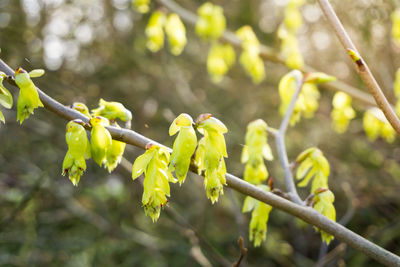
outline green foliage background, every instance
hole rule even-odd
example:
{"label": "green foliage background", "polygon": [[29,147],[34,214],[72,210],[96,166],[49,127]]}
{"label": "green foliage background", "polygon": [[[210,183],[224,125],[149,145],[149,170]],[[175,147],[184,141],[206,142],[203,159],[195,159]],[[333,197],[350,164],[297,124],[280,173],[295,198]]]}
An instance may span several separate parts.
{"label": "green foliage background", "polygon": [[[201,179],[191,173],[183,186],[173,185],[171,189],[170,207],[163,211],[158,223],[154,224],[144,214],[141,204],[142,187],[138,181],[132,182],[129,172],[120,165],[112,174],[88,161],[88,169],[76,189],[61,173],[61,164],[67,148],[64,138],[66,121],[43,109],[36,110],[35,115],[19,127],[14,110],[3,110],[8,124],[0,126],[0,266],[113,266],[199,266],[194,248],[198,246],[213,265],[221,265],[224,261],[233,262],[240,256],[236,240],[240,234],[247,240],[248,215],[239,213],[244,197],[227,188],[224,196],[213,206],[206,198]],[[21,66],[26,69],[45,68],[47,73],[35,83],[49,95],[67,105],[75,101],[85,101],[90,108],[96,107],[100,98],[121,102],[133,112],[133,129],[170,147],[174,139],[168,136],[169,123],[183,111],[194,117],[207,111],[224,122],[230,130],[226,136],[229,157],[226,162],[228,171],[241,177],[245,168],[239,163],[247,123],[260,117],[272,126],[278,126],[280,121],[278,110],[279,100],[277,87],[280,77],[287,72],[286,66],[266,63],[267,80],[254,86],[237,63],[220,85],[213,84],[206,71],[208,45],[195,36],[193,27],[186,25],[189,43],[181,56],[175,57],[165,49],[155,54],[146,51],[144,29],[149,15],[140,15],[131,10],[129,1],[119,0],[0,0],[0,57],[14,68]],[[389,145],[380,140],[373,143],[368,142],[362,129],[361,116],[363,107],[353,100],[358,116],[345,135],[338,135],[330,128],[331,92],[321,89],[320,107],[314,119],[302,121],[288,132],[287,143],[289,158],[293,159],[302,151],[311,146],[318,146],[331,163],[330,188],[335,194],[338,221],[345,215],[350,229],[395,253],[400,254],[400,194],[399,140]],[[390,14],[395,6],[389,1],[348,1],[333,1],[341,18],[390,98],[394,96],[391,90],[400,50],[390,40]],[[317,261],[321,244],[320,237],[312,228],[275,208],[270,214],[267,241],[257,249],[248,244],[247,266],[309,266]],[[300,32],[301,48],[307,64],[356,86],[363,88],[347,57],[321,15],[318,5],[312,0],[302,8],[305,24]],[[228,28],[234,30],[245,24],[251,25],[262,43],[278,49],[275,32],[282,19],[282,4],[278,1],[223,0],[213,2],[224,7]],[[347,264],[351,266],[373,266],[377,263],[349,248],[335,255],[331,264]],[[275,186],[284,190],[283,177],[279,161],[267,162],[268,170],[275,180]],[[128,145],[125,157],[132,162],[143,151]],[[185,0],[178,3],[194,12],[202,2]],[[340,243],[335,239],[329,248],[333,249]],[[301,189],[300,193],[304,199],[308,191]],[[272,136],[269,140],[276,156]],[[17,98],[17,90],[8,86]],[[153,11],[158,3],[152,3]]]}

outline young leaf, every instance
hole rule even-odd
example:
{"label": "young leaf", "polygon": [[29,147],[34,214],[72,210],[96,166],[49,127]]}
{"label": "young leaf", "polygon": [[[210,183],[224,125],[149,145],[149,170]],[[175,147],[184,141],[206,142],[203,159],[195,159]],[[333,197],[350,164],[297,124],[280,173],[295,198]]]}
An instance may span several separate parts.
{"label": "young leaf", "polygon": [[13,103],[13,98],[11,93],[5,88],[3,84],[3,79],[7,76],[2,72],[0,72],[0,105],[1,105],[6,108],[9,109],[12,107]]}
{"label": "young leaf", "polygon": [[252,78],[253,82],[257,84],[264,80],[265,76],[265,69],[263,60],[259,57],[260,49],[260,45],[258,40],[256,36],[251,27],[246,25],[237,30],[236,34],[242,42],[242,52],[239,60],[243,67],[246,73]]}
{"label": "young leaf", "polygon": [[168,150],[153,144],[148,144],[146,152],[141,156],[137,158],[133,166],[132,175],[133,179],[137,178],[141,173],[145,172],[145,178],[143,184],[143,188],[142,203],[145,210],[145,214],[149,216],[154,222],[158,220],[162,207],[166,205],[168,201],[167,198],[170,194],[169,182],[174,182],[172,175],[169,171],[167,166],[168,166],[170,156]]}
{"label": "young leaf", "polygon": [[43,105],[39,98],[39,95],[34,84],[30,78],[28,73],[24,70],[22,68],[18,68],[15,72],[15,81],[17,85],[20,89],[20,93],[18,98],[17,107],[17,120],[21,123],[33,113],[35,108],[43,107]]}
{"label": "young leaf", "polygon": [[5,119],[3,114],[0,110],[0,121],[4,123],[5,123]]}
{"label": "young leaf", "polygon": [[110,102],[103,100],[105,99],[100,99],[98,108],[92,110],[92,115],[95,116],[101,116],[106,118],[111,121],[116,121],[114,120],[119,119],[125,122],[133,120],[132,119],[132,115],[131,111],[124,107],[124,105],[118,102]]}
{"label": "young leaf", "polygon": [[308,149],[299,155],[297,162],[301,162],[297,169],[296,178],[299,180],[304,179],[297,186],[303,187],[307,186],[313,178],[311,192],[313,192],[320,187],[328,187],[328,178],[330,171],[330,167],[328,162],[321,151],[317,148]]}
{"label": "young leaf", "polygon": [[[333,193],[329,190],[323,190],[325,191],[319,190],[323,192],[320,193],[316,192],[316,196],[314,198],[314,209],[330,219],[334,221],[336,221],[336,213],[335,208],[333,204],[335,198],[334,197]],[[329,244],[334,238],[335,237],[323,231],[321,231],[321,237],[323,241],[327,244]]]}
{"label": "young leaf", "polygon": [[173,145],[173,151],[171,156],[171,160],[169,166],[170,172],[175,171],[177,177],[180,184],[181,184],[185,181],[189,167],[191,162],[191,158],[196,148],[197,142],[197,137],[192,125],[193,121],[191,117],[187,114],[183,113],[176,118],[171,125],[169,133],[174,135],[178,130],[179,133]]}
{"label": "young leaf", "polygon": [[286,6],[284,12],[284,20],[278,29],[278,37],[281,41],[280,51],[283,58],[287,66],[292,69],[301,69],[304,65],[304,60],[301,54],[297,37],[297,33],[302,24],[302,18],[301,14],[299,10],[300,6],[304,3],[297,0],[290,0]]}
{"label": "young leaf", "polygon": [[44,75],[45,73],[46,72],[42,69],[35,69],[29,72],[29,77],[32,78],[40,77]]}
{"label": "young leaf", "polygon": [[147,150],[145,153],[138,157],[136,159],[133,165],[132,172],[132,179],[134,180],[142,174],[145,170],[148,164],[153,157],[155,152],[154,150]]}
{"label": "young leaf", "polygon": [[110,149],[112,141],[111,135],[105,127],[109,125],[109,121],[104,117],[96,116],[89,121],[92,126],[91,135],[91,155],[94,161],[101,167],[106,160],[107,150]]}
{"label": "young leaf", "polygon": [[88,107],[83,103],[78,102],[74,102],[71,107],[73,109],[80,112],[81,113],[86,116],[90,119],[93,117],[90,115]]}
{"label": "young leaf", "polygon": [[332,125],[335,131],[339,133],[344,133],[347,129],[350,122],[355,116],[356,114],[354,110],[351,105],[352,100],[350,96],[345,93],[341,92],[337,92],[334,96],[333,101],[332,99],[333,109],[331,113],[331,117],[333,120]]}
{"label": "young leaf", "polygon": [[[266,239],[267,229],[267,223],[269,218],[269,214],[272,209],[271,206],[250,197],[246,197],[242,210],[242,212],[248,212],[252,211],[250,224],[249,227],[249,233],[250,241],[254,241],[254,246],[256,247],[261,245],[262,241]],[[270,191],[269,187],[265,185],[259,185],[258,187],[266,191]]]}
{"label": "young leaf", "polygon": [[87,137],[85,128],[83,126],[84,122],[80,120],[73,120],[68,123],[66,129],[66,142],[68,146],[68,150],[65,157],[63,162],[62,173],[64,175],[68,174],[69,178],[73,184],[73,185],[77,186],[80,180],[81,176],[86,169],[86,165],[85,160],[86,149],[89,145],[89,141]]}
{"label": "young leaf", "polygon": [[248,212],[252,210],[253,210],[257,203],[257,200],[249,196],[248,195],[245,199],[244,203],[243,204],[242,211],[243,213]]}
{"label": "young leaf", "polygon": [[336,77],[320,72],[313,72],[305,75],[304,80],[305,83],[310,83],[317,84],[329,82],[337,80],[336,79]]}
{"label": "young leaf", "polygon": [[132,0],[131,4],[133,9],[139,12],[140,13],[147,13],[149,10],[150,0]]}
{"label": "young leaf", "polygon": [[226,182],[225,179],[226,169],[224,159],[227,156],[225,140],[223,134],[228,131],[225,125],[219,120],[213,117],[209,114],[201,114],[196,120],[196,127],[199,132],[204,135],[204,138],[200,140],[194,161],[197,163],[199,174],[204,170],[205,174],[204,184],[206,188],[207,197],[214,203],[218,200],[219,195],[223,193],[223,186]]}
{"label": "young leaf", "polygon": [[184,48],[187,42],[186,36],[186,32],[185,27],[180,18],[177,14],[173,13],[173,14],[168,15],[165,25],[165,30],[168,38],[169,46],[170,50],[173,55],[180,55]]}
{"label": "young leaf", "polygon": [[152,52],[156,52],[160,50],[164,45],[164,34],[163,27],[165,23],[165,14],[160,11],[156,11],[152,13],[152,14],[146,27],[145,32],[147,37],[147,41],[146,45],[148,49]]}
{"label": "young leaf", "polygon": [[257,185],[261,183],[267,179],[269,175],[263,159],[272,160],[273,158],[271,150],[267,142],[267,124],[263,120],[259,119],[248,124],[245,139],[245,145],[242,152],[242,163],[246,163],[244,175],[244,179],[249,182]]}
{"label": "young leaf", "polygon": [[396,134],[394,130],[385,117],[382,111],[378,108],[371,108],[364,113],[363,120],[363,126],[369,140],[373,141],[379,137],[379,136],[385,139],[388,143],[392,143],[395,140]]}
{"label": "young leaf", "polygon": [[233,48],[230,44],[221,44],[215,41],[210,48],[207,59],[207,70],[211,77],[213,82],[217,83],[221,82],[224,76],[228,71],[230,67],[234,64],[235,60],[235,52]]}
{"label": "young leaf", "polygon": [[201,37],[206,40],[213,40],[217,39],[222,35],[225,30],[226,26],[226,20],[224,16],[222,7],[213,4],[209,2],[207,2],[200,6],[197,12],[198,14],[198,20],[196,23],[196,33]]}
{"label": "young leaf", "polygon": [[110,148],[107,151],[106,156],[105,165],[107,168],[109,173],[111,173],[118,165],[121,162],[122,158],[126,145],[126,143],[120,141],[114,140],[113,141],[112,139]]}

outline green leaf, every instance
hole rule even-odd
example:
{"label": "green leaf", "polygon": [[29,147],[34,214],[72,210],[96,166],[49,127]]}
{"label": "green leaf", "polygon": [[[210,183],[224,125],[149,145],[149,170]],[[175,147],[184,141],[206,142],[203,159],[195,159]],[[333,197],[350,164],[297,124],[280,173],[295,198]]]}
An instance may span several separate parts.
{"label": "green leaf", "polygon": [[243,213],[248,212],[252,210],[253,210],[256,205],[258,201],[255,199],[249,196],[247,196],[244,201],[243,207],[242,210]]}
{"label": "green leaf", "polygon": [[3,114],[0,110],[0,121],[4,123],[5,123],[5,119]]}
{"label": "green leaf", "polygon": [[173,55],[180,55],[184,48],[187,42],[186,33],[185,27],[180,18],[177,14],[173,13],[169,15],[168,14],[165,25],[165,30],[168,38],[169,46],[170,50]]}
{"label": "green leaf", "polygon": [[20,91],[17,103],[17,120],[21,123],[33,113],[35,109],[39,107],[43,107],[43,104],[40,99],[36,87],[27,73],[22,68],[18,68],[15,73],[16,73],[15,78],[15,82],[20,89]]}
{"label": "green leaf", "polygon": [[185,127],[192,126],[193,122],[193,120],[190,115],[186,114],[187,113],[182,113],[176,118],[174,120],[171,124],[169,130],[169,135],[172,136],[176,134],[180,129],[181,127]]}
{"label": "green leaf", "polygon": [[153,12],[146,27],[145,32],[147,37],[147,41],[146,45],[148,49],[152,52],[156,52],[160,50],[164,45],[164,34],[163,27],[165,23],[166,17],[165,19],[165,14],[161,11],[156,10],[158,11]]}
{"label": "green leaf", "polygon": [[247,145],[244,145],[243,148],[241,156],[241,163],[246,163],[249,159],[249,150]]}
{"label": "green leaf", "polygon": [[[219,119],[212,117],[200,122],[198,126],[198,130],[203,129],[207,131],[214,130],[220,134],[224,134],[228,132],[228,129]],[[200,133],[204,134],[201,130]]]}
{"label": "green leaf", "polygon": [[[93,117],[94,116],[101,116],[106,118],[109,120],[114,120],[119,119],[125,122],[133,120],[132,119],[132,115],[131,111],[127,109],[124,105],[118,102],[110,101],[111,102],[103,100],[105,99],[100,99],[98,108],[92,110]],[[81,107],[82,110],[85,107]]]}
{"label": "green leaf", "polygon": [[304,160],[312,153],[313,153],[316,148],[314,147],[310,147],[312,148],[309,148],[304,151],[296,158],[296,162],[300,163]]}
{"label": "green leaf", "polygon": [[35,69],[29,72],[29,76],[32,78],[40,77],[44,75],[45,73],[46,72],[42,69]]}
{"label": "green leaf", "polygon": [[198,18],[195,29],[197,34],[204,39],[213,40],[218,39],[222,35],[225,30],[226,26],[226,20],[223,13],[223,9],[221,6],[215,5],[209,2],[206,2],[199,7],[197,12],[198,14]]}
{"label": "green leaf", "polygon": [[316,84],[328,82],[337,80],[336,79],[336,77],[320,72],[314,72],[305,75],[304,80],[305,83],[312,83]]}
{"label": "green leaf", "polygon": [[299,180],[303,178],[310,169],[311,168],[313,167],[313,164],[311,160],[310,159],[306,159],[301,163],[297,169],[296,174],[296,178]]}
{"label": "green leaf", "polygon": [[142,174],[145,170],[147,166],[153,157],[154,155],[154,151],[146,151],[145,153],[138,157],[137,158],[134,163],[132,169],[132,179],[134,180]]}
{"label": "green leaf", "polygon": [[0,104],[4,107],[8,109],[10,109],[13,105],[13,99],[12,95],[2,84],[1,79],[0,81]]}
{"label": "green leaf", "polygon": [[[321,193],[317,193],[314,199],[315,202],[314,209],[333,221],[336,221],[336,213],[335,208],[333,204],[334,200],[334,194],[329,190],[328,190]],[[333,236],[325,232],[321,231],[321,237],[324,242],[328,244],[333,240]]]}
{"label": "green leaf", "polygon": [[316,168],[312,168],[307,174],[305,178],[298,184],[299,187],[303,187],[307,186],[310,181],[316,173],[318,173]]}
{"label": "green leaf", "polygon": [[[8,109],[12,108],[13,104],[13,99],[11,94],[6,94],[8,95],[2,94],[0,94],[0,105],[1,105],[6,108]],[[0,89],[1,91],[1,87]]]}
{"label": "green leaf", "polygon": [[262,153],[265,159],[271,161],[274,159],[270,146],[267,144],[266,143],[263,147]]}

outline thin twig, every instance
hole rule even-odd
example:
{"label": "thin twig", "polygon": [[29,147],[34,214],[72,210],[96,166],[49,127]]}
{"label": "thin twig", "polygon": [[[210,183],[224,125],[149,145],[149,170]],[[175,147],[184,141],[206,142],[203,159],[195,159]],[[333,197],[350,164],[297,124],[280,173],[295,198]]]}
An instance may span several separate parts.
{"label": "thin twig", "polygon": [[287,110],[279,128],[279,132],[276,136],[276,144],[279,157],[284,173],[285,182],[287,189],[289,195],[291,200],[300,205],[304,205],[304,203],[299,196],[297,192],[292,171],[289,162],[287,154],[284,140],[287,129],[298,97],[301,91],[303,85],[303,81],[302,74],[298,71],[294,69],[293,74],[296,80],[296,84],[297,86]]}
{"label": "thin twig", "polygon": [[[362,91],[352,86],[341,81],[332,81],[334,82],[325,83],[321,85],[321,86],[334,91],[342,91],[348,94],[354,98],[365,104],[369,106],[376,106],[374,99],[369,94]],[[197,15],[187,10],[171,0],[158,0],[159,3],[167,8],[173,12],[177,13],[182,19],[193,26],[196,24],[198,18]],[[264,45],[260,45],[260,56],[263,60],[267,61],[271,61],[276,63],[285,64],[285,60],[272,49]],[[223,34],[221,38],[222,42],[227,42],[234,46],[234,47],[241,48],[241,41],[232,31],[226,30]],[[307,73],[313,72],[317,72],[319,71],[309,66],[305,65],[300,71]]]}
{"label": "thin twig", "polygon": [[240,206],[233,190],[229,189],[228,192],[232,205],[232,210],[238,229],[240,236],[246,237],[247,229],[246,223],[245,222],[244,215],[241,211],[241,207]]}
{"label": "thin twig", "polygon": [[345,243],[342,243],[337,246],[337,247],[327,254],[322,258],[315,264],[315,267],[322,267],[330,261],[332,260],[338,255],[342,253],[346,250],[347,246]]}
{"label": "thin twig", "polygon": [[245,246],[243,237],[241,235],[238,239],[238,243],[240,250],[240,256],[237,262],[236,262],[231,266],[234,267],[239,267],[243,259],[247,254],[248,250]]}
{"label": "thin twig", "polygon": [[[332,235],[346,243],[352,247],[367,255],[381,263],[390,266],[400,266],[400,257],[388,251],[324,216],[320,213],[309,207],[302,206],[275,195],[249,183],[227,172],[226,177],[227,186],[245,195],[250,196],[256,199],[299,218],[308,223]],[[108,126],[107,128],[114,139],[144,149],[146,145],[150,142],[166,148],[169,152],[171,149],[132,130],[124,129]],[[77,111],[73,110],[68,107],[61,104],[37,88],[40,98],[46,109],[67,120],[81,119],[87,123],[88,118]],[[9,75],[14,76],[14,71],[0,59],[0,70]],[[197,169],[192,166],[191,171],[197,174]]]}
{"label": "thin twig", "polygon": [[[395,112],[393,108],[388,101],[383,93],[382,89],[380,87],[374,77],[365,61],[360,57],[355,59],[355,66],[358,73],[368,89],[370,93],[374,98],[378,106],[383,112],[385,116],[399,136],[400,134],[400,121]],[[347,50],[353,50],[358,56],[359,54],[356,48],[337,16],[334,10],[330,4],[328,0],[317,0],[320,6],[328,21],[333,28],[343,47]]]}

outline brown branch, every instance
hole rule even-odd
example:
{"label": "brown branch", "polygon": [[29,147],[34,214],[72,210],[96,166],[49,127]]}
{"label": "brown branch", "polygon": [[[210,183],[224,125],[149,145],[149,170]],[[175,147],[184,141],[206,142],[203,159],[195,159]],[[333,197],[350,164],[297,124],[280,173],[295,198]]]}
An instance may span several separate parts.
{"label": "brown branch", "polygon": [[[356,249],[383,264],[390,266],[400,266],[400,257],[371,242],[341,225],[331,220],[309,207],[299,205],[261,189],[227,172],[226,176],[227,186],[245,195],[250,196],[256,199],[299,218],[308,223],[332,235]],[[73,110],[68,107],[61,104],[37,88],[40,98],[46,109],[67,120],[80,119],[86,122],[89,119],[77,111]],[[114,139],[144,149],[147,143],[151,142],[166,148],[171,152],[171,149],[160,144],[159,143],[128,129],[122,129],[110,126],[107,128]],[[10,76],[14,76],[14,71],[0,59],[0,70]],[[190,169],[197,174],[196,169]]]}
{"label": "brown branch", "polygon": [[356,48],[336,14],[334,10],[330,4],[328,0],[317,0],[325,16],[330,24],[333,28],[343,47],[347,50],[351,50],[356,54],[356,58],[354,58],[354,55],[350,54],[355,64],[356,69],[369,91],[374,98],[378,106],[383,112],[385,116],[399,136],[400,134],[400,121],[395,112],[393,108],[388,101],[384,95],[382,90],[375,79],[368,66],[359,54]]}

